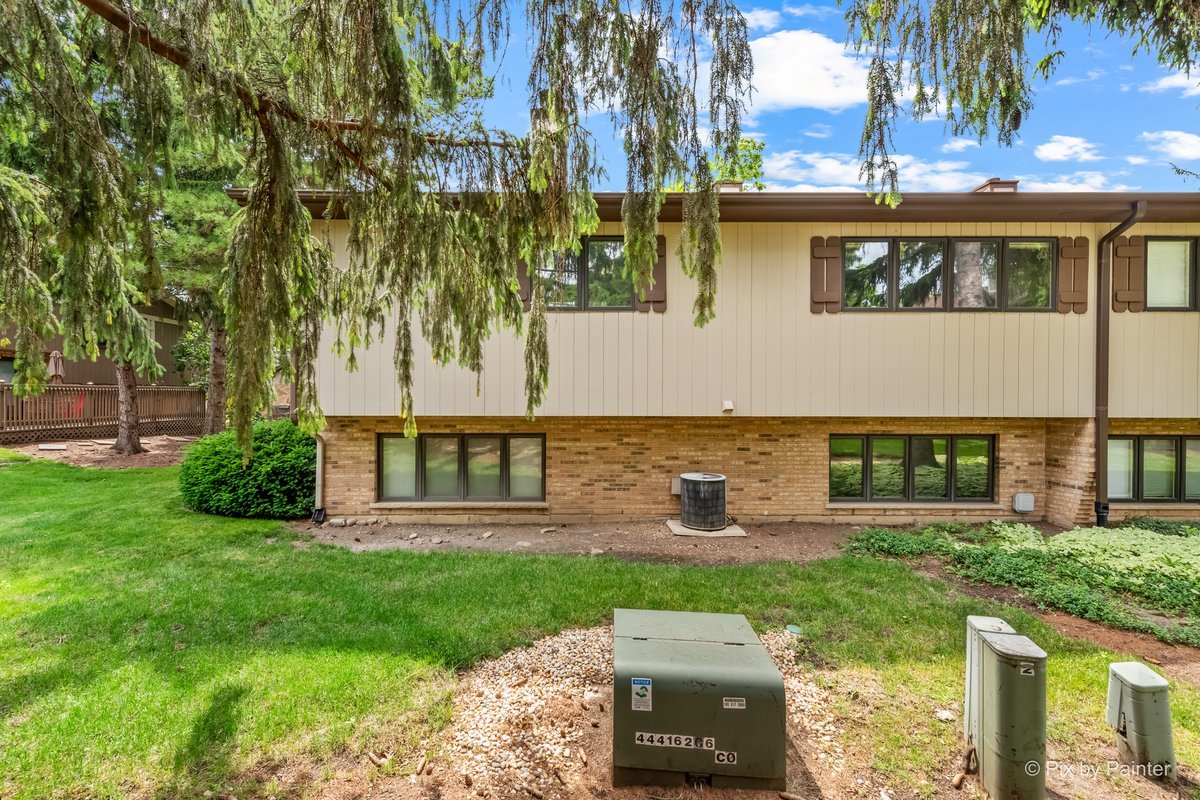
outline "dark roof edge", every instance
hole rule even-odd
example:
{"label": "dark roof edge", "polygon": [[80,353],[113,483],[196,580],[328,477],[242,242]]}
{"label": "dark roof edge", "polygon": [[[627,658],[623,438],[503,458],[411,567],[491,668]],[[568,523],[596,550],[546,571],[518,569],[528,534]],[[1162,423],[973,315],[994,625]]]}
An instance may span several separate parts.
{"label": "dark roof edge", "polygon": [[[721,220],[730,222],[1119,222],[1126,218],[1134,201],[1147,200],[1148,210],[1143,222],[1200,222],[1200,192],[1158,193],[1107,192],[1003,193],[909,193],[895,210],[859,193],[744,192],[720,194]],[[315,217],[345,218],[345,210],[334,191],[302,190],[297,194]],[[609,192],[595,194],[602,221],[619,221],[622,193]],[[659,221],[676,222],[681,221],[682,195],[668,194]],[[244,204],[247,189],[230,189],[229,196]]]}

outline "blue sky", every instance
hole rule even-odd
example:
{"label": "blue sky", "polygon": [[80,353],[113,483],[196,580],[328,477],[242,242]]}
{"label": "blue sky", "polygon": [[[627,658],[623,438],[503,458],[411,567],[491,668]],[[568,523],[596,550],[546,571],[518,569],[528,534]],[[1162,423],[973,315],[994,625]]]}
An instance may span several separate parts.
{"label": "blue sky", "polygon": [[[1067,53],[1050,80],[1037,79],[1034,107],[1021,128],[1019,141],[1012,147],[953,138],[941,120],[903,121],[895,136],[903,191],[966,191],[991,176],[1021,179],[1021,191],[1200,191],[1200,183],[1175,175],[1169,162],[1200,172],[1200,74],[1189,77],[1163,69],[1148,55],[1131,56],[1132,43],[1096,28],[1068,25],[1061,46]],[[745,132],[764,141],[766,181],[770,190],[814,191],[859,190],[857,150],[865,106],[865,65],[844,47],[846,28],[841,9],[831,3],[779,0],[757,3],[746,0],[740,5],[750,25],[756,84]],[[495,122],[520,129],[515,115],[524,116],[524,55],[511,45],[503,73],[509,86],[500,88],[500,99],[506,109]],[[610,177],[602,189],[622,189],[623,171],[619,142],[607,136],[606,119],[598,117],[600,140],[608,140],[606,160]],[[1040,42],[1029,43],[1035,53]]]}

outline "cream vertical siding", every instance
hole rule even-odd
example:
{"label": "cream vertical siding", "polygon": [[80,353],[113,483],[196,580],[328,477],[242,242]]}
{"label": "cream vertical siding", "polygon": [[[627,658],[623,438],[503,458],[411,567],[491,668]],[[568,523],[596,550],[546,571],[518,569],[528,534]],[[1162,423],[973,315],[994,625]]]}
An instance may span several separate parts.
{"label": "cream vertical siding", "polygon": [[[550,388],[540,416],[718,416],[725,400],[733,401],[736,415],[809,416],[1089,417],[1093,414],[1095,242],[1110,225],[1058,224],[885,224],[732,223],[723,225],[724,260],[719,273],[717,319],[700,330],[692,322],[693,283],[681,273],[674,251],[679,225],[663,225],[668,239],[668,297],[666,313],[610,312],[551,313],[550,318]],[[1089,314],[1030,313],[862,312],[812,314],[809,307],[810,239],[815,236],[1088,236],[1092,251]],[[1200,313],[1113,314],[1113,416],[1200,416]],[[462,368],[435,366],[424,343],[417,345],[415,400],[417,416],[521,415],[525,412],[522,338],[501,330],[486,344],[486,367],[479,380]],[[348,373],[332,352],[332,331],[327,331],[319,365],[320,400],[326,415],[394,415],[399,407],[389,330],[383,341],[359,353],[360,370]],[[344,258],[345,223],[330,223],[327,235]],[[1142,233],[1184,233],[1183,226],[1142,226]],[[617,224],[605,224],[601,233],[619,233]]]}
{"label": "cream vertical siding", "polygon": [[[1114,418],[1200,418],[1200,312],[1157,312],[1148,310],[1137,313],[1113,313],[1110,385],[1110,413]],[[1129,235],[1160,236],[1200,236],[1200,224],[1142,224],[1130,231]]]}

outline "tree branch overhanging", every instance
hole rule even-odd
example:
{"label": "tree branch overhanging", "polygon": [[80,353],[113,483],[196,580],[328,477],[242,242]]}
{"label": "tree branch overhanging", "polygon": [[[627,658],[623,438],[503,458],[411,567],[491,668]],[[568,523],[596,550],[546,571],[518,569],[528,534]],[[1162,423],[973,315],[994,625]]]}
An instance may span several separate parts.
{"label": "tree branch overhanging", "polygon": [[[366,168],[361,156],[341,138],[340,132],[361,132],[366,126],[362,121],[325,119],[304,114],[285,101],[263,92],[257,92],[243,82],[226,76],[220,76],[206,65],[198,64],[189,52],[156,36],[145,23],[134,20],[126,10],[106,0],[77,0],[81,5],[149,51],[208,83],[228,83],[235,97],[254,114],[269,112],[327,136],[335,148],[360,168]],[[433,134],[422,134],[421,138],[430,145],[449,147],[490,148],[512,148],[519,145],[512,141],[481,139],[455,139]]]}

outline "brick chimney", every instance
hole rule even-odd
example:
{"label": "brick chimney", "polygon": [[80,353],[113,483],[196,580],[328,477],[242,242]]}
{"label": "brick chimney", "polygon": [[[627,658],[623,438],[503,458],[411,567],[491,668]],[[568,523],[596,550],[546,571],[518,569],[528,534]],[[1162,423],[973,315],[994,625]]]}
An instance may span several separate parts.
{"label": "brick chimney", "polygon": [[1016,193],[1018,190],[1019,179],[1002,179],[998,177],[994,177],[989,179],[977,187],[971,190],[972,193]]}

